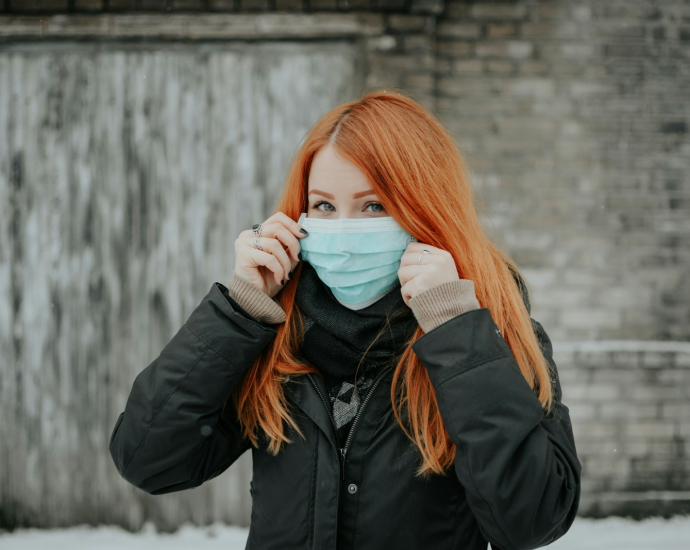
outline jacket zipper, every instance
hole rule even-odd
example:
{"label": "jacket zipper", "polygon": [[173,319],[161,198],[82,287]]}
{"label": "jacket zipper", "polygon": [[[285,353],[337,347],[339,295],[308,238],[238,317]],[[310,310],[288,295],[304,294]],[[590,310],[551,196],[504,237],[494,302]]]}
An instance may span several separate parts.
{"label": "jacket zipper", "polygon": [[331,412],[331,410],[326,401],[322,393],[313,379],[312,374],[307,372],[307,375],[320,397],[323,402],[333,426],[337,437],[337,427]]}
{"label": "jacket zipper", "polygon": [[[345,466],[345,457],[353,432],[354,428],[368,401],[373,394],[373,392],[386,373],[395,367],[391,366],[386,368],[381,372],[367,392],[365,399],[361,404],[350,428],[344,447],[340,449],[341,477],[340,481],[344,480]],[[320,390],[314,380],[311,373],[307,373],[307,376],[316,390],[325,406],[328,414],[333,426],[337,441],[337,428],[329,406]],[[335,529],[336,535],[336,545],[337,543],[338,517],[339,513],[336,509],[336,525]],[[336,496],[336,503],[339,503],[339,496],[341,484],[339,481]]]}
{"label": "jacket zipper", "polygon": [[[374,381],[371,387],[370,387],[364,400],[361,404],[348,433],[344,447],[340,448],[341,480],[344,480],[345,468],[345,458],[356,424],[373,392],[388,371],[392,370],[395,367],[391,366],[384,369]],[[329,406],[328,405],[322,393],[313,379],[311,373],[306,373],[323,402],[336,433],[336,439],[337,437],[337,428]]]}
{"label": "jacket zipper", "polygon": [[395,367],[391,366],[384,369],[375,380],[371,387],[370,387],[364,400],[361,404],[350,428],[344,447],[340,449],[342,461],[342,467],[341,480],[344,480],[345,468],[345,457],[356,425],[358,420],[365,408],[366,404],[373,394],[376,388],[382,380],[386,373]]}

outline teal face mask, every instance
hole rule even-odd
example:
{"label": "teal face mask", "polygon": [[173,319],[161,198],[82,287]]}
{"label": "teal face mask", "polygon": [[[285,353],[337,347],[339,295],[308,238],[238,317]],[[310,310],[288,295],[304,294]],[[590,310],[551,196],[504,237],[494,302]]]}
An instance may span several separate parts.
{"label": "teal face mask", "polygon": [[401,258],[409,243],[418,240],[400,226],[393,217],[327,219],[307,217],[307,213],[301,213],[298,222],[310,233],[299,240],[303,260],[308,261],[314,268],[319,277],[331,290],[341,304],[353,310],[359,310],[371,305],[390,291],[398,280],[397,272],[399,268]]}

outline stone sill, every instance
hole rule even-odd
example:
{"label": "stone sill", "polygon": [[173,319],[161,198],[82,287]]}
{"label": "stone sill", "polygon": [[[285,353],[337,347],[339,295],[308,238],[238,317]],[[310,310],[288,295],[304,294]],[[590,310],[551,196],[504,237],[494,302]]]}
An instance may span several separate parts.
{"label": "stone sill", "polygon": [[[0,16],[0,40],[5,41],[21,38],[106,39],[131,39],[135,38],[187,40],[232,39],[281,39],[342,38],[362,36],[375,36],[384,34],[386,27],[386,15],[373,13],[329,14],[274,13],[254,14],[87,14],[19,16]],[[413,15],[407,16],[398,17],[419,17]]]}

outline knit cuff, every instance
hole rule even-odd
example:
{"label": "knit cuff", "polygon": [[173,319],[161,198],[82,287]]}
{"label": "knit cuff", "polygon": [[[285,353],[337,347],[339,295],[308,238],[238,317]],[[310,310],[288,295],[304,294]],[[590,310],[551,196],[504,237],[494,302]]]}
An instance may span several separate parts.
{"label": "knit cuff", "polygon": [[425,333],[429,332],[438,326],[458,315],[474,309],[479,309],[480,305],[475,294],[474,281],[466,279],[461,279],[446,282],[428,289],[409,300],[409,305]]}
{"label": "knit cuff", "polygon": [[228,285],[228,291],[231,297],[248,313],[258,321],[270,324],[280,323],[286,321],[286,315],[284,311],[277,301],[241,277],[233,270],[231,278]]}

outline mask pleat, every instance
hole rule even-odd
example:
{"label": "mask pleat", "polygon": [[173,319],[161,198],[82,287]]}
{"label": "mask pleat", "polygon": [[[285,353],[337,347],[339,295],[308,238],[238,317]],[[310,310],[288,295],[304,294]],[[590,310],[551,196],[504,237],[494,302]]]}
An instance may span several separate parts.
{"label": "mask pleat", "polygon": [[298,221],[310,233],[299,240],[303,259],[311,264],[320,278],[340,301],[353,309],[359,309],[362,305],[386,294],[389,289],[398,282],[397,274],[400,264],[400,260],[409,243],[417,240],[402,228],[392,217],[368,218],[350,218],[331,220],[306,217],[306,213],[302,213]]}

